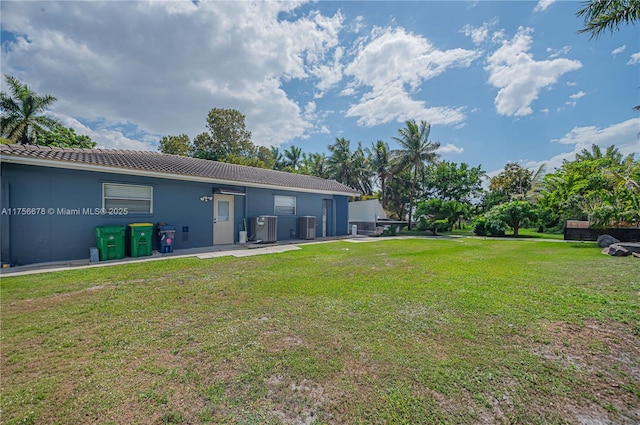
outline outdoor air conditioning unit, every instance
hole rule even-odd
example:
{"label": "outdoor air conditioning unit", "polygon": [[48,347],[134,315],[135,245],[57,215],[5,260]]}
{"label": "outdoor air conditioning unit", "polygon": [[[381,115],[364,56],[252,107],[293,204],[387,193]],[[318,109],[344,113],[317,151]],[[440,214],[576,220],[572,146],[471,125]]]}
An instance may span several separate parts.
{"label": "outdoor air conditioning unit", "polygon": [[275,243],[277,240],[277,216],[256,216],[251,218],[251,236],[250,240],[253,241],[265,243]]}
{"label": "outdoor air conditioning unit", "polygon": [[310,240],[311,239],[315,239],[316,235],[316,216],[301,216],[299,219],[299,238],[304,239]]}

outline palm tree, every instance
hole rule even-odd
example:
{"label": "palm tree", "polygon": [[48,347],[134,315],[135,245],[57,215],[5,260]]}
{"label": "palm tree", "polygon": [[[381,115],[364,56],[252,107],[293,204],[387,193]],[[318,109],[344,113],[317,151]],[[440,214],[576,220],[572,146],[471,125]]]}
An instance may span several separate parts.
{"label": "palm tree", "polygon": [[385,188],[387,180],[391,177],[389,148],[388,144],[380,140],[378,140],[371,148],[367,148],[367,152],[371,169],[375,172],[381,191],[381,199],[383,210],[387,206]]}
{"label": "palm tree", "polygon": [[544,178],[546,171],[546,164],[542,163],[531,178],[531,183],[529,188],[524,195],[524,199],[525,199],[531,203],[537,203],[542,196],[542,191],[544,188]]}
{"label": "palm tree", "polygon": [[284,166],[283,154],[280,152],[278,147],[273,146],[269,149],[271,150],[271,154],[274,160],[274,164],[273,169],[277,170],[281,170],[285,167]]}
{"label": "palm tree", "polygon": [[[577,32],[582,33],[590,33],[590,39],[597,39],[604,31],[608,30],[612,33],[620,29],[621,23],[631,24],[640,21],[640,0],[592,0],[583,2],[583,8],[575,14],[580,17],[584,17],[584,27]],[[636,111],[640,111],[640,104],[632,108]]]}
{"label": "palm tree", "polygon": [[373,187],[372,182],[374,173],[371,168],[368,157],[366,155],[361,143],[358,143],[358,146],[351,156],[351,163],[353,176],[352,178],[355,186],[352,186],[365,195],[373,195]]}
{"label": "palm tree", "polygon": [[427,163],[437,164],[439,156],[436,151],[440,146],[440,142],[433,142],[429,141],[431,126],[425,120],[421,121],[420,125],[416,124],[415,120],[406,121],[406,127],[398,130],[400,137],[392,138],[399,143],[401,148],[396,151],[397,159],[397,170],[409,170],[412,176],[412,184],[409,202],[408,219],[408,228],[411,229],[411,223],[413,206],[415,201],[418,177],[425,169]]}
{"label": "palm tree", "polygon": [[57,120],[41,115],[57,99],[53,96],[49,95],[40,96],[13,76],[5,75],[5,79],[8,86],[10,94],[0,92],[0,107],[2,114],[0,121],[0,134],[13,142],[24,144],[37,144],[39,135],[53,129],[60,124]]}
{"label": "palm tree", "polygon": [[284,150],[284,156],[286,159],[285,166],[291,167],[292,170],[297,170],[300,164],[301,159],[302,155],[302,149],[292,145],[289,150]]}
{"label": "palm tree", "polygon": [[303,157],[303,167],[304,171],[310,175],[323,178],[328,178],[327,163],[325,154],[317,153],[312,153]]}
{"label": "palm tree", "polygon": [[334,144],[328,146],[328,149],[331,154],[327,159],[327,167],[330,178],[344,184],[349,185],[352,181],[350,141],[342,137],[341,138],[337,138]]}
{"label": "palm tree", "polygon": [[580,17],[584,17],[584,26],[578,33],[590,33],[590,38],[598,38],[602,32],[608,30],[612,32],[619,29],[622,22],[629,24],[640,20],[640,0],[591,0],[583,3],[584,7],[575,14]]}

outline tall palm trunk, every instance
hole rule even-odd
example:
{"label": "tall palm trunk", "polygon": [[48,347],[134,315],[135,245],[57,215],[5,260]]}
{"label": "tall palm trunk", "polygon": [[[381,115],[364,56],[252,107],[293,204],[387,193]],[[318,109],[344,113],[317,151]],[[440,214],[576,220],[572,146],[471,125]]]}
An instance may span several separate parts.
{"label": "tall palm trunk", "polygon": [[415,198],[416,189],[417,185],[417,175],[418,173],[416,168],[414,167],[414,174],[413,178],[412,187],[409,203],[408,220],[408,230],[411,230],[412,226],[412,215]]}

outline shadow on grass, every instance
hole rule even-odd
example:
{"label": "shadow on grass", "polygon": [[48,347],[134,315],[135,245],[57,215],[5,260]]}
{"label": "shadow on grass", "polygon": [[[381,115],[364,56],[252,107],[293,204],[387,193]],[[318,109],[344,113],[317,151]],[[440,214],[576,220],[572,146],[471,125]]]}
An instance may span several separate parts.
{"label": "shadow on grass", "polygon": [[599,247],[596,242],[584,241],[586,242],[579,242],[577,241],[568,245],[573,248],[584,248],[595,249],[599,249]]}

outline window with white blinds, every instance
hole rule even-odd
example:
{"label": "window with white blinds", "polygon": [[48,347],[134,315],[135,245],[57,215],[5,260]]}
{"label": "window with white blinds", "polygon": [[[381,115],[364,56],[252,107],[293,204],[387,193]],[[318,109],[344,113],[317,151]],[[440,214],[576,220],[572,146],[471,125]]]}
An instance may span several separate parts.
{"label": "window with white blinds", "polygon": [[280,196],[274,195],[274,215],[296,215],[296,197],[290,196]]}
{"label": "window with white blinds", "polygon": [[108,183],[103,183],[103,208],[107,210],[115,208],[126,208],[129,214],[134,213],[152,213],[153,195],[153,188],[149,186]]}

